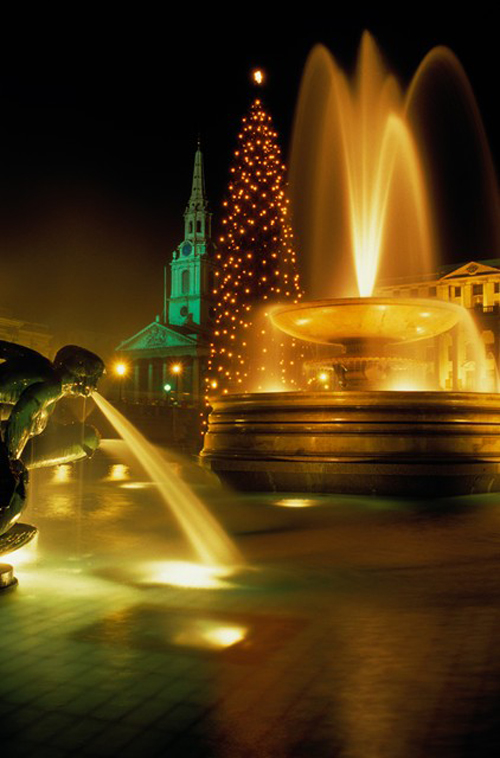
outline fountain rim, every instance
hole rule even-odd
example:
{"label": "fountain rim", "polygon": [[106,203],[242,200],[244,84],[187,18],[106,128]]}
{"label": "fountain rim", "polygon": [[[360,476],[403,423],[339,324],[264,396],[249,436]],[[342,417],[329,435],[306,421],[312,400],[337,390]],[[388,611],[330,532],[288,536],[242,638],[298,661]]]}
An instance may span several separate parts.
{"label": "fountain rim", "polygon": [[[278,304],[270,310],[271,321],[279,330],[295,338],[311,343],[345,346],[358,343],[401,344],[419,341],[448,331],[456,326],[463,317],[463,308],[455,303],[433,298],[413,298],[409,297],[395,298],[378,296],[368,297],[335,298],[312,301],[302,301],[291,304]],[[380,317],[375,323],[379,324],[379,331],[369,331],[365,334],[358,334],[360,324],[348,325],[337,328],[333,325],[333,318],[336,313],[349,310],[359,313],[368,312],[378,307],[391,313],[397,310],[404,311],[415,310],[414,318],[418,318],[418,308],[426,309],[426,316],[433,315],[435,321],[440,313],[447,313],[447,324],[435,325],[431,331],[408,335],[405,324],[394,329],[394,323],[389,330]],[[283,323],[282,316],[292,317],[303,312],[310,315],[308,320],[318,325],[315,331],[309,328],[303,329],[302,324],[290,322],[285,318]],[[332,329],[329,337],[321,322],[329,316],[332,320]],[[349,333],[349,328],[353,328],[353,333]]]}
{"label": "fountain rim", "polygon": [[478,408],[478,399],[483,407],[500,407],[500,393],[468,391],[426,390],[365,390],[309,391],[293,390],[289,391],[223,394],[211,399],[210,404],[213,412],[220,408],[241,407],[241,408],[269,406],[295,406],[300,409],[308,406],[318,406],[343,407],[355,405],[362,406],[370,405],[393,408],[398,401],[408,406],[416,406],[437,407],[443,405],[451,405]]}
{"label": "fountain rim", "polygon": [[405,305],[413,305],[417,304],[427,305],[432,302],[439,308],[461,311],[461,306],[454,303],[436,298],[402,297],[390,297],[383,295],[376,296],[357,296],[333,298],[326,298],[315,300],[301,300],[296,303],[286,303],[276,304],[271,312],[277,312],[293,310],[302,310],[314,306],[322,307],[330,305],[350,305],[370,303],[372,304],[391,305],[397,303]]}

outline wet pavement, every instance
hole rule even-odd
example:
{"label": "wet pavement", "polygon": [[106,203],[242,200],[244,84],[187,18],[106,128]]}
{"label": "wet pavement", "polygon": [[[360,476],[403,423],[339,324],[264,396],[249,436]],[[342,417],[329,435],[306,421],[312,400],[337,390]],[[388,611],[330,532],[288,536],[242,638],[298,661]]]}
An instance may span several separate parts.
{"label": "wet pavement", "polygon": [[152,487],[133,466],[118,442],[111,444],[87,466],[34,472],[26,520],[40,528],[37,546],[12,559],[20,584],[16,591],[1,595],[0,706],[2,756],[137,756],[306,757],[387,758],[491,756],[500,750],[500,651],[496,640],[500,622],[500,496],[474,496],[433,504],[333,496],[302,500],[295,496],[239,496],[217,490],[210,478],[178,461],[172,464],[188,478],[233,535],[248,562],[234,576],[215,579],[207,588],[164,585],[164,562],[186,559],[188,549]]}

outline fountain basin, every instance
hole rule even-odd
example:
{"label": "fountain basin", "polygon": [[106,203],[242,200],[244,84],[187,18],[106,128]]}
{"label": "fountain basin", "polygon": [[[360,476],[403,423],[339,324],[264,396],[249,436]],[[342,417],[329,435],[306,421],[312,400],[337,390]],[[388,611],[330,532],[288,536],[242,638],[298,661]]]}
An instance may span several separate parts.
{"label": "fountain basin", "polygon": [[444,301],[424,299],[369,297],[371,298],[349,298],[304,302],[291,305],[279,306],[272,310],[271,319],[279,329],[293,337],[319,344],[340,344],[348,346],[362,342],[384,344],[413,342],[436,336],[454,327],[464,315],[459,306]]}
{"label": "fountain basin", "polygon": [[202,454],[202,461],[228,484],[242,490],[396,495],[433,497],[500,490],[500,395],[483,393],[370,391],[358,392],[269,393],[225,396],[214,401]]}

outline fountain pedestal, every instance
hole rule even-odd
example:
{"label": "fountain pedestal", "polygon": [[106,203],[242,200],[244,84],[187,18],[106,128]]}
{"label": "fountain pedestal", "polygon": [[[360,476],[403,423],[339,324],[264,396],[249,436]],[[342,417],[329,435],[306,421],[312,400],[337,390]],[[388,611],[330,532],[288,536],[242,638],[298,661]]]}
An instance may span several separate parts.
{"label": "fountain pedestal", "polygon": [[421,497],[454,495],[500,490],[500,396],[495,394],[439,392],[298,392],[224,396],[214,402],[201,459],[222,479],[237,489],[300,492],[333,492],[351,494],[399,495]]}

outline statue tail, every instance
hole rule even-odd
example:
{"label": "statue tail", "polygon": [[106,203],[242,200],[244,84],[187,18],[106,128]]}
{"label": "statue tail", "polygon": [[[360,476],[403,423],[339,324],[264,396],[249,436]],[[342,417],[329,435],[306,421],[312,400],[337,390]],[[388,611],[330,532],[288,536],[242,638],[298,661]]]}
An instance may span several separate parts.
{"label": "statue tail", "polygon": [[28,469],[31,469],[72,462],[86,458],[90,458],[98,447],[100,440],[100,435],[94,427],[89,425],[83,425],[79,424],[59,425],[53,424],[43,433],[30,439],[23,450],[22,460]]}

